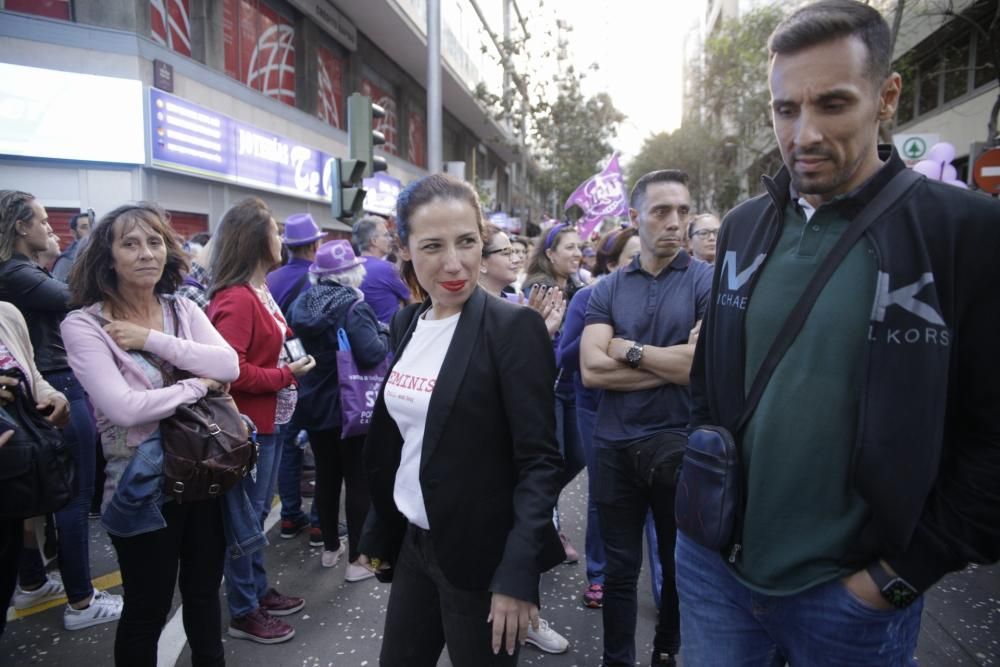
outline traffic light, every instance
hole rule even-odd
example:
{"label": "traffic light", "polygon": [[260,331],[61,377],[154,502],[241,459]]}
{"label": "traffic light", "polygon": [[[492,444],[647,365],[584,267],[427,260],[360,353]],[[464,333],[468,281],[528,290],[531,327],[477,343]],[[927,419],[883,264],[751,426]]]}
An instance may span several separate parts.
{"label": "traffic light", "polygon": [[350,155],[351,159],[364,162],[363,177],[370,178],[375,172],[387,170],[388,166],[384,158],[375,156],[373,152],[375,146],[385,144],[385,138],[382,133],[373,129],[374,120],[384,118],[386,114],[385,110],[378,105],[372,103],[369,97],[356,93],[349,95],[347,112]]}
{"label": "traffic light", "polygon": [[366,163],[361,160],[335,158],[332,164],[331,179],[331,210],[333,218],[341,220],[351,220],[361,211],[365,197],[365,190],[361,187]]}

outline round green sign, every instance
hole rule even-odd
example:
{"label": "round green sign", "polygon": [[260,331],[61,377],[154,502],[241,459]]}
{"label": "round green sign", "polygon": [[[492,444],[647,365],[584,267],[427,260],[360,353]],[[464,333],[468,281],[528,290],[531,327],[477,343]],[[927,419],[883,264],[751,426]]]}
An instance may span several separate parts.
{"label": "round green sign", "polygon": [[921,137],[911,137],[904,142],[903,147],[903,153],[906,158],[911,159],[918,159],[924,156],[927,150],[926,142]]}

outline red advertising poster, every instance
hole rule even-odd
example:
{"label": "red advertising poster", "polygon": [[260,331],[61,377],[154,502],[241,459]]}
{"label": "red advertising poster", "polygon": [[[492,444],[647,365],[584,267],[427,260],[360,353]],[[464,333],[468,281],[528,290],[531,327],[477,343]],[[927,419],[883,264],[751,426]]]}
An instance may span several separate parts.
{"label": "red advertising poster", "polygon": [[374,122],[374,129],[383,133],[387,142],[381,148],[386,152],[393,155],[399,155],[397,135],[397,111],[395,99],[382,89],[367,79],[362,79],[361,90],[362,94],[371,98],[372,102],[382,107],[386,113],[385,117]]}
{"label": "red advertising poster", "polygon": [[427,164],[426,137],[427,135],[426,123],[424,115],[411,109],[408,114],[408,160],[413,164],[417,166],[426,168]]}
{"label": "red advertising poster", "polygon": [[294,27],[292,21],[281,15],[268,5],[257,0],[224,0],[223,11],[223,34],[225,54],[225,66],[227,74],[251,87],[287,104],[295,105],[295,74]]}
{"label": "red advertising poster", "polygon": [[176,52],[191,57],[190,24],[190,0],[150,0],[151,30],[153,39],[157,42],[172,49]]}
{"label": "red advertising poster", "polygon": [[70,5],[69,0],[7,0],[4,4],[4,10],[33,14],[55,19],[70,20],[71,16]]}
{"label": "red advertising poster", "polygon": [[318,87],[317,114],[320,119],[337,128],[345,129],[344,117],[342,112],[344,108],[343,81],[343,61],[327,48],[320,45],[317,49],[318,71]]}

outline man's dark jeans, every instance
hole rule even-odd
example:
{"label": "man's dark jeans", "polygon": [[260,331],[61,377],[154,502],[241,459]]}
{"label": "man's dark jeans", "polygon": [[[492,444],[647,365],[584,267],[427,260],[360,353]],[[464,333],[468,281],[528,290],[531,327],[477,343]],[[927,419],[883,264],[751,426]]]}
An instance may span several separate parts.
{"label": "man's dark jeans", "polygon": [[677,655],[680,645],[680,626],[674,564],[674,551],[676,535],[674,516],[674,494],[671,488],[650,488],[648,477],[638,469],[638,444],[619,449],[596,447],[596,490],[598,510],[606,557],[604,599],[603,607],[604,645],[603,663],[605,667],[632,666],[636,663],[635,635],[637,612],[637,582],[642,560],[642,542],[643,526],[648,510],[652,510],[657,532],[659,557],[663,576],[659,619],[654,640],[654,650]]}

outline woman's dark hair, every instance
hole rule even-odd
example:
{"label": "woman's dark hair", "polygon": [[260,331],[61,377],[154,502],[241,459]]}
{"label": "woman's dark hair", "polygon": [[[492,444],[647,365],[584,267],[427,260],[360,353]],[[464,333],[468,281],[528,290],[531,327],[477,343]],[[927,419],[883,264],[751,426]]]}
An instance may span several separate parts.
{"label": "woman's dark hair", "polygon": [[609,264],[618,264],[618,259],[629,239],[637,235],[637,230],[632,227],[615,229],[608,233],[600,239],[596,247],[596,261],[593,273],[594,276],[606,274],[611,272]]}
{"label": "woman's dark hair", "polygon": [[484,237],[483,250],[483,256],[486,257],[489,250],[488,246],[492,241],[495,236],[501,233],[506,233],[505,231],[496,225],[491,223],[487,223]]}
{"label": "woman's dark hair", "polygon": [[10,259],[13,253],[17,234],[16,227],[17,222],[29,222],[35,212],[31,205],[35,198],[32,194],[26,192],[14,190],[0,190],[0,262],[4,262]]}
{"label": "woman's dark hair", "polygon": [[267,204],[258,197],[250,197],[239,202],[227,211],[213,237],[214,241],[210,264],[212,279],[209,297],[228,287],[246,284],[262,262],[273,262],[271,240],[272,231],[270,224],[273,218],[273,214]]}
{"label": "woman's dark hair", "polygon": [[546,250],[558,248],[564,237],[570,233],[577,233],[577,229],[571,225],[565,225],[559,230],[550,230],[538,237],[526,269],[526,273],[528,277],[528,282],[550,282],[556,279],[553,263],[547,255]]}
{"label": "woman's dark hair", "polygon": [[73,305],[85,306],[103,301],[110,304],[112,312],[121,313],[128,309],[119,292],[117,276],[114,270],[113,247],[116,239],[140,225],[145,225],[162,237],[166,253],[166,258],[162,276],[153,289],[156,294],[169,294],[177,290],[189,268],[187,257],[177,240],[169,221],[169,214],[157,204],[152,202],[138,202],[117,207],[102,217],[92,231],[83,250],[74,263],[68,278]]}
{"label": "woman's dark hair", "polygon": [[[484,245],[487,240],[487,231],[480,201],[477,193],[468,183],[444,174],[432,174],[411,183],[401,192],[397,199],[397,212],[396,221],[397,233],[401,246],[407,246],[410,234],[410,221],[417,210],[437,199],[456,200],[469,204],[475,213],[478,229]],[[411,262],[402,260],[400,271],[402,278],[416,298],[423,300],[427,298],[427,292],[419,284]]]}

